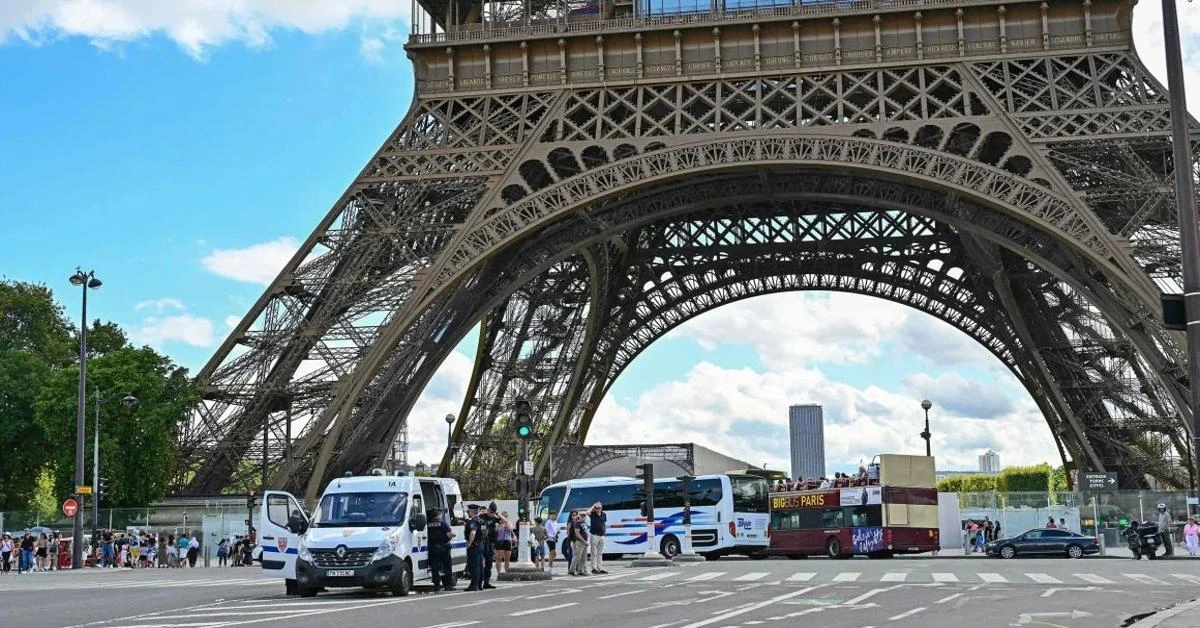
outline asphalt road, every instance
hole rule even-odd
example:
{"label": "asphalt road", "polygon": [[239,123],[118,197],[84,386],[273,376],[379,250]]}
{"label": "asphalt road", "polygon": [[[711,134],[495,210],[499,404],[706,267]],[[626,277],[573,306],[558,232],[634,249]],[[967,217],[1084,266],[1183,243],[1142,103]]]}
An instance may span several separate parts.
{"label": "asphalt road", "polygon": [[473,626],[611,626],[650,628],[715,628],[815,624],[825,627],[920,626],[924,628],[971,626],[1119,626],[1131,617],[1200,597],[1200,560],[1140,561],[1105,559],[1041,559],[919,558],[880,560],[723,560],[664,568],[632,569],[626,561],[609,564],[609,576],[567,577],[558,569],[553,581],[531,583],[502,583],[493,592],[432,594],[426,586],[405,598],[338,591],[307,600],[283,596],[283,583],[260,577],[257,568],[67,572],[0,577],[0,627],[29,628],[53,627],[198,628],[253,625],[303,627],[407,625],[446,628]]}

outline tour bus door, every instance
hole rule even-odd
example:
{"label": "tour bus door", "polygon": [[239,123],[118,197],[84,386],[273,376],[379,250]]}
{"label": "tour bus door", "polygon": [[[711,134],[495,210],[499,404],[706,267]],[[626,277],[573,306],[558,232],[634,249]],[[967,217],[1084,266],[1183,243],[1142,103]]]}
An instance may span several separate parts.
{"label": "tour bus door", "polygon": [[261,559],[264,575],[287,579],[287,589],[290,594],[295,586],[297,556],[300,538],[307,529],[309,521],[297,499],[289,493],[281,491],[265,491],[259,521],[259,538],[262,550]]}

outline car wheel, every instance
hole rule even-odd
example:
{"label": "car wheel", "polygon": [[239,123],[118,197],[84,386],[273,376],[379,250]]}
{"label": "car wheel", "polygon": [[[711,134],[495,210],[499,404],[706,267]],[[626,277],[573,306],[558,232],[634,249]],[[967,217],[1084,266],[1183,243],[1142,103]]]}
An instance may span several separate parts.
{"label": "car wheel", "polygon": [[296,580],[292,579],[285,579],[285,594],[288,596],[293,596],[297,595],[297,584]]}
{"label": "car wheel", "polygon": [[1082,547],[1078,545],[1073,544],[1066,547],[1066,555],[1070,558],[1077,559],[1083,557],[1083,551]]}
{"label": "car wheel", "polygon": [[663,537],[660,547],[660,552],[664,558],[670,559],[680,554],[681,550],[680,542],[676,536],[672,534],[670,534]]}
{"label": "car wheel", "polygon": [[840,542],[835,538],[831,538],[827,540],[826,549],[826,554],[829,559],[837,559],[841,557]]}
{"label": "car wheel", "polygon": [[999,553],[1000,557],[1006,559],[1010,559],[1015,557],[1016,551],[1014,547],[1010,545],[1006,545],[1000,548]]}
{"label": "car wheel", "polygon": [[406,560],[401,563],[401,573],[396,583],[392,589],[394,595],[400,597],[406,596],[412,591],[413,585],[413,576],[411,564]]}

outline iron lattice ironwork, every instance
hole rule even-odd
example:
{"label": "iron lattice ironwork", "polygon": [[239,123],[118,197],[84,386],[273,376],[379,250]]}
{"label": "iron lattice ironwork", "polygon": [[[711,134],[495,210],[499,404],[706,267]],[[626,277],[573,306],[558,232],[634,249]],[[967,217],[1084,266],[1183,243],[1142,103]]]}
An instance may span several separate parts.
{"label": "iron lattice ironwork", "polygon": [[1118,471],[1127,486],[1190,482],[1187,393],[1180,334],[1164,331],[1156,317],[1160,290],[1178,291],[1180,272],[1166,93],[1132,51],[1130,0],[873,0],[797,3],[760,9],[713,5],[713,12],[674,13],[632,3],[505,3],[426,0],[407,48],[416,70],[416,99],[403,121],[199,375],[205,395],[181,444],[180,491],[210,493],[257,476],[265,459],[273,485],[315,493],[334,474],[367,469],[385,456],[418,396],[448,352],[477,324],[481,330],[475,369],[443,464],[481,486],[503,486],[520,449],[504,427],[507,410],[519,395],[534,400],[540,433],[531,449],[545,478],[549,448],[583,444],[599,401],[640,351],[687,318],[740,299],[787,290],[838,290],[872,295],[904,304],[947,321],[982,344],[1009,368],[1038,403],[1069,469]]}

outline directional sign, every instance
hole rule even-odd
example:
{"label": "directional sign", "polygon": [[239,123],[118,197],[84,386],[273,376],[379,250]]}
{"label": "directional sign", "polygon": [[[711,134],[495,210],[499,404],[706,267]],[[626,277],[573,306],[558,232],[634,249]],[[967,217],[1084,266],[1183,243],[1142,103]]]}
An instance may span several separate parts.
{"label": "directional sign", "polygon": [[62,511],[66,517],[74,517],[78,509],[78,503],[74,499],[70,499],[65,500],[62,506]]}
{"label": "directional sign", "polygon": [[1115,490],[1118,486],[1118,474],[1115,472],[1086,472],[1080,474],[1080,489],[1086,491]]}
{"label": "directional sign", "polygon": [[523,474],[527,476],[534,476],[534,462],[528,460],[524,462]]}
{"label": "directional sign", "polygon": [[76,493],[80,495],[92,495],[92,486],[76,486]]}

